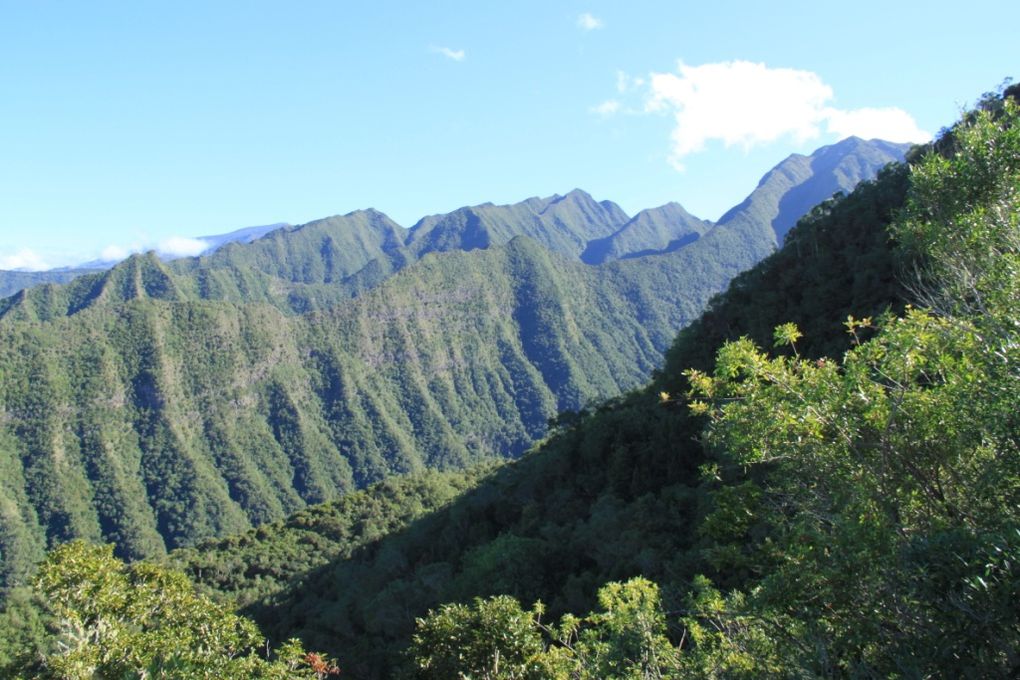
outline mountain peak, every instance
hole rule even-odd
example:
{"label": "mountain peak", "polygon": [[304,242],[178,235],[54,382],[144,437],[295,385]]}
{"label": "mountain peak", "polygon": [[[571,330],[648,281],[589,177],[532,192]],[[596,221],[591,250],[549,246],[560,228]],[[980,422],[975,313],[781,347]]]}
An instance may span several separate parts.
{"label": "mountain peak", "polygon": [[744,229],[755,228],[759,225],[771,225],[771,237],[777,243],[781,243],[786,234],[809,209],[839,192],[849,192],[861,181],[875,176],[880,169],[891,162],[902,162],[911,145],[893,143],[882,140],[864,140],[858,137],[849,137],[835,143],[821,147],[809,156],[794,153],[765,174],[754,191],[740,204],[723,215],[716,224]]}
{"label": "mountain peak", "polygon": [[594,202],[593,197],[587,192],[579,188],[574,188],[562,197],[566,199],[577,200],[582,200]]}
{"label": "mountain peak", "polygon": [[527,236],[550,250],[575,257],[579,256],[590,240],[610,235],[627,221],[627,216],[619,206],[609,201],[598,202],[581,189],[574,189],[563,195],[557,194],[545,198],[532,197],[518,203],[505,205],[483,204],[479,206],[461,208],[449,214],[429,216],[421,220],[411,229],[406,244],[418,258],[429,252],[456,250],[470,250],[505,244],[517,236]]}
{"label": "mountain peak", "polygon": [[586,263],[594,265],[613,260],[637,258],[647,255],[672,252],[692,243],[712,228],[711,224],[692,215],[677,202],[671,202],[661,206],[641,211],[610,236],[590,241],[580,258]]}
{"label": "mountain peak", "polygon": [[381,220],[394,221],[387,214],[373,207],[370,207],[353,210],[341,216],[345,218],[354,218],[365,217],[374,220]]}

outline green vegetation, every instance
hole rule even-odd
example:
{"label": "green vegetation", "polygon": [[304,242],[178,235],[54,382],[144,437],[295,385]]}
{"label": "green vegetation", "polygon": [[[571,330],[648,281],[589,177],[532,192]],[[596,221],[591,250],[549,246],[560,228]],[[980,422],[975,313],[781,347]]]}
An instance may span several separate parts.
{"label": "green vegetation", "polygon": [[206,257],[182,259],[172,263],[176,271],[185,272],[203,270],[256,271],[286,281],[297,283],[331,283],[343,281],[377,259],[399,258],[398,250],[403,246],[404,229],[380,212],[373,210],[360,210],[348,214],[314,221],[298,227],[278,229],[248,244],[230,243]]}
{"label": "green vegetation", "polygon": [[460,677],[501,678],[520,680],[531,677],[540,677],[541,665],[539,656],[544,648],[537,627],[540,616],[538,612],[525,612],[516,600],[508,596],[498,596],[486,600],[476,599],[472,606],[457,604],[444,605],[438,612],[430,612],[427,618],[419,621],[418,629],[412,641],[412,652],[415,657],[419,677],[437,680]]}
{"label": "green vegetation", "polygon": [[492,680],[568,680],[572,678],[587,680],[617,680],[667,677],[681,659],[667,638],[666,616],[662,610],[657,585],[636,577],[626,583],[611,583],[600,589],[598,597],[601,610],[581,618],[566,614],[558,626],[542,624],[543,606],[539,603],[527,613],[514,598],[505,595],[475,599],[472,605],[448,604],[418,620],[409,653],[414,663],[414,677],[439,680],[450,678],[488,678]]}
{"label": "green vegetation", "polygon": [[[929,676],[946,672],[972,677],[1008,677],[1018,670],[1018,488],[1017,400],[1018,198],[1020,159],[1015,106],[991,97],[967,125],[954,130],[912,167],[892,168],[852,194],[820,206],[787,235],[784,248],[736,280],[673,344],[665,367],[645,389],[555,420],[552,436],[536,451],[496,471],[450,504],[303,576],[291,586],[246,608],[275,636],[298,634],[307,644],[336,652],[357,678],[473,671],[478,677],[690,677]],[[623,625],[618,632],[646,631],[642,642],[630,647],[598,622],[609,613],[605,592],[649,591],[658,582],[658,597],[637,597],[644,623]],[[494,624],[514,632],[502,645],[480,632]],[[455,660],[437,639],[454,639],[471,654]],[[617,658],[612,669],[596,663]]]}
{"label": "green vegetation", "polygon": [[[855,346],[840,360],[802,358],[798,345],[802,334],[793,322],[776,326],[773,343],[791,354],[769,357],[746,338],[723,344],[711,373],[687,370],[693,414],[709,416],[707,460],[701,470],[708,508],[698,525],[700,562],[729,586],[721,593],[703,575],[692,579],[675,646],[663,638],[647,638],[622,656],[628,661],[657,659],[656,667],[629,674],[613,668],[587,669],[582,662],[562,677],[926,677],[941,675],[1012,678],[1020,669],[1020,617],[1015,605],[1020,591],[1020,421],[1020,332],[1020,111],[1009,98],[980,112],[953,131],[951,156],[930,153],[913,169],[907,204],[892,226],[899,240],[921,257],[921,298],[933,304],[928,310],[845,322]],[[419,631],[430,631],[450,608],[417,623]],[[418,632],[411,647],[419,666],[430,657],[418,645]],[[552,649],[569,658],[575,647],[562,643]],[[625,631],[665,630],[630,622]]]}
{"label": "green vegetation", "polygon": [[333,502],[311,506],[295,513],[284,520],[266,524],[239,535],[202,543],[190,548],[179,549],[170,554],[169,561],[215,593],[229,594],[232,602],[243,607],[278,594],[304,576],[333,560],[349,558],[362,548],[387,535],[398,533],[418,518],[442,508],[467,489],[477,485],[483,477],[491,472],[492,466],[484,465],[465,473],[431,471],[389,478],[364,490],[347,494]]}
{"label": "green vegetation", "polygon": [[[476,597],[508,595],[528,604],[542,599],[551,617],[596,610],[599,587],[641,575],[661,583],[665,611],[685,609],[691,581],[706,569],[697,525],[712,506],[711,490],[698,475],[705,456],[696,442],[704,423],[676,405],[675,396],[663,405],[658,394],[682,395],[687,388],[681,372],[692,364],[707,371],[721,342],[747,333],[770,342],[773,327],[790,319],[821,332],[801,351],[831,351],[851,344],[840,323],[849,311],[874,316],[888,308],[901,308],[901,290],[894,285],[898,260],[884,229],[905,200],[907,171],[894,168],[853,194],[822,206],[787,238],[787,246],[738,279],[728,292],[713,301],[708,314],[680,334],[669,354],[667,367],[649,387],[588,409],[564,413],[554,420],[552,435],[538,451],[500,469],[442,509],[299,576],[291,585],[253,602],[245,595],[246,610],[275,637],[298,635],[310,646],[336,653],[355,677],[390,677],[408,661],[405,651],[420,619],[446,602],[470,602]],[[607,272],[644,263],[650,282],[671,281],[667,256],[603,264]],[[216,550],[204,550],[188,571],[195,579],[217,588],[212,566],[221,560]],[[729,230],[714,230],[689,247],[726,249],[742,237]],[[269,531],[251,554],[272,554],[278,538]],[[238,564],[225,554],[222,562],[235,574],[254,562]],[[231,592],[251,592],[243,579],[226,587]],[[794,304],[819,317],[805,324]]]}
{"label": "green vegetation", "polygon": [[[649,389],[604,401],[646,380],[674,336],[735,276],[772,250],[776,232],[740,213],[676,248],[649,214],[630,225],[611,205],[574,192],[523,208],[482,206],[419,229],[418,246],[394,244],[392,225],[377,213],[358,213],[279,232],[254,244],[230,246],[209,257],[166,264],[149,254],[63,286],[35,287],[3,302],[0,317],[0,582],[4,590],[2,662],[12,668],[48,656],[46,627],[63,615],[25,588],[46,550],[77,538],[111,543],[120,559],[169,558],[202,585],[203,599],[180,576],[165,577],[201,610],[227,592],[277,640],[292,637],[339,655],[355,677],[388,675],[414,661],[405,654],[420,618],[443,603],[506,595],[527,602],[546,600],[553,617],[595,609],[598,589],[642,573],[660,582],[667,610],[685,597],[688,583],[703,566],[694,525],[713,501],[696,473],[704,455],[692,442],[702,423],[659,403],[658,392],[681,393],[680,372],[663,373]],[[784,249],[751,275],[812,287],[810,269],[826,281],[856,261],[872,268],[857,286],[833,288],[817,310],[867,303],[868,314],[896,301],[876,269],[894,258],[865,215],[886,215],[902,201],[905,173],[892,171],[870,189],[816,211],[802,243],[814,250],[806,266]],[[674,656],[654,583],[633,581],[603,590],[600,612],[535,629],[545,674],[645,673],[653,666],[630,659],[636,644],[612,609],[638,597],[647,636],[663,660]],[[741,305],[754,310],[755,325],[782,311],[746,291],[715,300],[708,318],[731,320],[681,335],[668,359],[686,368],[684,342],[709,359],[720,338],[742,331]],[[96,570],[144,590],[146,566],[124,567],[108,554]],[[593,268],[575,259],[595,237],[610,238],[619,235],[608,262]],[[548,444],[514,466],[477,470],[478,463],[520,455],[540,437],[555,414]],[[140,648],[135,664],[179,663]],[[148,632],[150,625],[121,612],[124,630]],[[514,234],[508,216],[522,211],[535,217]],[[348,241],[330,240],[338,225],[352,225]],[[500,616],[532,615],[503,601]],[[395,473],[416,474],[354,493]],[[422,471],[476,469],[466,476]],[[577,240],[586,219],[594,223],[586,239]],[[81,647],[87,666],[99,650]],[[802,302],[811,310],[812,289],[804,289]]]}
{"label": "green vegetation", "polygon": [[35,588],[53,633],[20,650],[19,658],[0,666],[5,677],[59,678],[66,680],[141,678],[267,678],[280,679],[324,677],[339,671],[321,655],[305,653],[298,641],[292,639],[271,654],[254,624],[198,593],[183,574],[143,562],[127,566],[112,556],[112,546],[96,546],[76,541],[60,545],[50,553],[35,579]]}
{"label": "green vegetation", "polygon": [[661,258],[613,263],[597,269],[563,260],[521,237],[501,248],[429,257],[343,306],[296,317],[270,305],[189,299],[184,286],[153,257],[135,257],[104,276],[105,293],[72,315],[40,320],[6,318],[0,325],[0,461],[3,468],[2,583],[19,583],[45,548],[75,537],[115,542],[119,557],[139,558],[278,519],[310,503],[327,501],[392,474],[425,469],[461,469],[490,458],[517,456],[545,433],[547,420],[561,410],[577,409],[640,383],[657,364],[675,329],[689,322],[712,294],[758,257],[752,250],[723,262],[704,256],[718,246],[709,238]]}
{"label": "green vegetation", "polygon": [[[282,518],[310,503],[325,502],[389,476],[426,469],[463,469],[484,460],[518,456],[545,434],[549,418],[615,396],[647,379],[677,331],[695,319],[714,293],[773,249],[773,228],[734,213],[733,224],[718,224],[692,243],[657,254],[664,220],[676,210],[647,211],[628,223],[617,207],[575,191],[566,196],[531,200],[517,206],[481,206],[421,222],[401,246],[399,228],[378,212],[364,211],[276,231],[250,244],[232,243],[208,257],[163,263],[153,254],[134,256],[109,271],[24,291],[0,304],[0,589],[22,583],[46,548],[76,537],[114,543],[119,557],[138,559]],[[581,240],[609,233],[619,260],[592,267],[549,250],[578,255]],[[769,190],[751,202],[777,212],[781,195]],[[852,164],[863,168],[876,159],[854,152]],[[619,248],[625,245],[654,253],[640,257]],[[465,242],[462,227],[483,239]]]}
{"label": "green vegetation", "polygon": [[[1020,555],[1020,382],[1017,323],[1020,305],[1020,108],[1009,99],[954,130],[952,155],[930,154],[913,169],[908,205],[893,228],[898,238],[924,254],[921,298],[934,306],[877,321],[874,338],[860,342],[840,361],[807,361],[796,355],[798,334],[792,325],[776,329],[776,344],[791,346],[795,356],[769,358],[746,339],[723,346],[712,374],[689,372],[697,410],[711,414],[708,440],[719,461],[714,473],[720,481],[741,467],[747,479],[715,490],[716,509],[704,523],[710,563],[719,573],[747,572],[739,611],[768,622],[786,634],[772,636],[790,672],[867,676],[950,674],[1008,677],[1020,670],[1020,622],[1015,605],[1020,586],[1017,559]],[[855,337],[872,322],[850,318],[846,327]],[[742,527],[732,517],[754,517]]]}

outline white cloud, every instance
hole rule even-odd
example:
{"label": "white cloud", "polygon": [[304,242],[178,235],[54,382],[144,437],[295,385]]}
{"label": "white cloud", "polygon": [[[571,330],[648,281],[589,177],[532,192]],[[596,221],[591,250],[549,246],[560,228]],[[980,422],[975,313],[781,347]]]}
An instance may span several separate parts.
{"label": "white cloud", "polygon": [[604,27],[604,22],[600,19],[587,12],[586,12],[579,15],[576,22],[578,27],[586,31],[596,30]]}
{"label": "white cloud", "polygon": [[633,77],[621,70],[616,71],[616,87],[618,93],[623,94],[634,89],[640,88],[645,85],[645,79],[640,77]]}
{"label": "white cloud", "polygon": [[13,270],[36,271],[44,270],[50,268],[40,255],[29,249],[23,248],[12,254],[8,255],[0,255],[0,270]]}
{"label": "white cloud", "polygon": [[613,115],[619,111],[621,107],[620,101],[611,99],[603,102],[591,108],[590,111],[597,114],[608,117]]}
{"label": "white cloud", "polygon": [[720,140],[727,146],[740,145],[746,149],[787,137],[801,142],[821,136],[823,124],[828,132],[844,136],[854,134],[869,138],[922,140],[931,136],[918,129],[910,115],[899,109],[862,109],[845,111],[827,106],[834,96],[832,89],[814,72],[784,68],[770,68],[764,64],[744,61],[731,61],[692,66],[680,62],[676,73],[651,73],[646,111],[666,112],[674,116],[675,124],[672,134],[671,164],[681,170],[684,157],[702,150],[709,140]]}
{"label": "white cloud", "polygon": [[722,140],[726,146],[741,145],[747,148],[791,134],[800,141],[819,136],[820,110],[832,96],[832,90],[813,73],[788,69],[770,69],[763,64],[735,61],[698,66],[678,65],[678,73],[654,73],[651,77],[651,95],[646,108],[653,111],[666,110],[674,115],[676,125],[672,134],[672,163],[681,168],[681,158],[703,149],[706,142],[713,139]]}
{"label": "white cloud", "polygon": [[100,259],[103,261],[119,261],[124,259],[134,252],[141,252],[141,246],[135,245],[136,246],[127,247],[116,245],[109,245],[100,252]]}
{"label": "white cloud", "polygon": [[210,244],[204,240],[185,237],[174,236],[160,241],[156,248],[157,252],[161,255],[172,257],[180,257],[197,256],[209,248]]}
{"label": "white cloud", "polygon": [[462,49],[458,49],[456,50],[448,47],[434,46],[430,48],[432,52],[438,53],[454,61],[463,61],[466,57],[466,51]]}
{"label": "white cloud", "polygon": [[146,242],[137,241],[129,245],[110,244],[100,252],[100,260],[105,261],[119,262],[134,254],[155,250],[160,256],[172,258],[196,256],[206,251],[211,246],[208,242],[200,239],[177,236],[172,236],[161,240],[154,244],[150,241]]}
{"label": "white cloud", "polygon": [[911,116],[900,108],[866,108],[844,111],[832,109],[828,110],[827,121],[827,129],[841,138],[856,136],[866,139],[876,138],[894,142],[925,142],[931,139],[931,133],[921,130]]}

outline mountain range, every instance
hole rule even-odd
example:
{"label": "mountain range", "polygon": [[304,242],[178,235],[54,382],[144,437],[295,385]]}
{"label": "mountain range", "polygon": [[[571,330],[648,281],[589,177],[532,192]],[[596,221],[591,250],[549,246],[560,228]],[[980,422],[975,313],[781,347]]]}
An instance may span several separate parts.
{"label": "mountain range", "polygon": [[851,138],[807,156],[791,156],[767,174],[749,198],[713,224],[692,216],[675,203],[629,216],[610,201],[597,201],[581,190],[506,206],[485,204],[425,218],[407,230],[373,209],[224,240],[208,255],[165,262],[153,253],[133,256],[107,270],[23,289],[0,303],[0,580],[17,583],[48,546],[76,537],[114,543],[122,557],[146,557],[281,518],[309,504],[330,500],[397,473],[459,469],[490,459],[519,456],[546,433],[549,418],[625,392],[648,379],[678,330],[693,321],[732,278],[771,253],[806,210],[904,156],[905,146]]}
{"label": "mountain range", "polygon": [[[209,246],[202,254],[205,258],[232,244],[246,245],[265,240],[254,251],[243,249],[214,259],[221,265],[253,266],[288,280],[309,282],[307,273],[293,270],[306,267],[308,252],[299,252],[302,245],[317,239],[330,260],[323,273],[326,282],[346,278],[382,255],[403,265],[429,252],[478,249],[504,243],[517,236],[529,236],[551,250],[578,257],[587,264],[672,251],[685,246],[712,228],[712,222],[695,217],[676,202],[640,212],[631,218],[612,201],[597,202],[577,189],[567,195],[528,199],[518,204],[498,206],[489,203],[423,218],[407,231],[376,210],[359,211],[297,226],[281,223],[237,229],[228,233],[195,237]],[[909,145],[850,137],[836,144],[820,148],[810,156],[793,154],[767,173],[747,199],[724,214],[718,224],[746,223],[771,226],[778,244],[795,221],[816,204],[835,193],[851,189],[886,163],[902,158]],[[112,268],[118,261],[92,260],[82,264],[43,271],[0,270],[0,298],[43,283],[65,283],[77,277]],[[295,259],[290,266],[279,261],[279,257]],[[160,255],[163,260],[183,258]]]}
{"label": "mountain range", "polygon": [[[112,268],[121,260],[115,259],[94,259],[71,266],[67,266],[38,271],[16,270],[0,270],[0,297],[7,297],[25,288],[46,283],[65,283],[83,275],[100,272]],[[230,242],[249,243],[272,231],[290,226],[284,223],[243,228],[228,233],[198,237],[196,240],[205,243],[206,247],[202,254],[210,254]],[[180,254],[159,252],[160,258],[168,261],[184,257]]]}
{"label": "mountain range", "polygon": [[887,227],[906,202],[909,171],[898,164],[840,201],[826,201],[786,234],[782,248],[734,279],[702,315],[677,335],[651,381],[639,389],[555,420],[550,437],[521,459],[494,469],[475,469],[468,475],[432,472],[388,479],[370,488],[241,534],[172,552],[169,560],[203,586],[232,598],[274,640],[297,635],[308,645],[340,656],[352,678],[394,678],[407,662],[407,646],[419,620],[449,602],[466,607],[476,598],[510,595],[526,605],[544,602],[543,621],[600,607],[595,593],[606,583],[641,575],[660,584],[664,611],[689,611],[691,581],[708,576],[722,588],[768,574],[746,568],[749,548],[716,547],[713,532],[768,551],[770,544],[759,519],[737,501],[756,492],[762,470],[725,465],[706,448],[702,433],[706,421],[685,408],[686,368],[711,371],[721,344],[745,336],[764,347],[773,346],[773,328],[789,321],[805,331],[796,348],[811,364],[844,354],[852,344],[845,325],[848,314],[859,318],[902,311],[909,296],[901,275],[912,266],[890,240]]}
{"label": "mountain range", "polygon": [[[396,477],[241,534],[174,551],[167,560],[208,592],[228,597],[272,639],[293,637],[340,658],[346,674],[358,678],[486,676],[499,677],[1018,677],[1020,554],[1017,494],[1018,372],[1017,182],[1020,177],[1020,86],[1004,87],[934,141],[846,195],[820,202],[791,228],[772,222],[779,249],[737,277],[674,340],[645,386],[554,419],[548,436],[519,460],[460,473],[431,471]],[[761,186],[789,180],[786,173],[769,173]],[[666,243],[692,226],[678,226]]]}

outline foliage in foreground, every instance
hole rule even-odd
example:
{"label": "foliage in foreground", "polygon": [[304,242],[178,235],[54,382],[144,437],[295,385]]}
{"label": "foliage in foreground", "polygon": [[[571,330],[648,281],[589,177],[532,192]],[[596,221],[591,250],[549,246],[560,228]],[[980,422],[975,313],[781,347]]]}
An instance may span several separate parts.
{"label": "foliage in foreground", "polygon": [[[697,470],[705,455],[696,439],[704,424],[684,409],[661,407],[658,392],[682,393],[683,367],[709,368],[722,341],[745,334],[766,341],[777,323],[793,319],[810,334],[801,351],[815,356],[840,354],[850,345],[839,323],[848,313],[876,315],[886,308],[903,309],[896,274],[900,266],[884,229],[905,200],[908,168],[886,168],[875,182],[864,183],[852,195],[824,203],[786,237],[785,247],[740,277],[700,320],[681,332],[662,372],[650,387],[579,413],[566,413],[552,423],[555,434],[535,453],[512,465],[504,466],[442,508],[368,541],[355,540],[361,520],[350,523],[350,537],[334,541],[334,521],[288,522],[282,534],[271,525],[234,540],[205,545],[187,558],[189,575],[203,583],[241,597],[246,611],[275,639],[298,635],[308,646],[340,655],[351,678],[394,678],[419,617],[446,602],[470,602],[475,598],[507,593],[522,602],[544,601],[551,619],[598,608],[597,590],[608,582],[621,582],[639,574],[658,582],[666,609],[682,609],[692,577],[703,571],[695,529],[704,510],[705,496]],[[297,548],[328,563],[299,575],[280,568]],[[655,277],[656,286],[674,286],[671,280]]]}
{"label": "foliage in foreground", "polygon": [[[792,347],[793,356],[768,357],[746,339],[724,345],[712,375],[691,370],[692,408],[711,416],[707,439],[719,457],[710,475],[726,475],[726,465],[751,471],[743,483],[718,488],[716,517],[709,517],[702,530],[721,539],[709,551],[721,571],[739,569],[756,575],[745,585],[745,609],[786,633],[775,638],[792,667],[820,675],[927,676],[933,673],[1009,677],[1020,668],[1020,435],[1020,109],[1008,99],[953,131],[953,155],[931,154],[913,171],[909,204],[895,227],[900,239],[926,254],[922,294],[930,310],[910,310],[901,318],[846,321],[852,335],[873,324],[878,333],[849,352],[842,361],[805,361],[795,354],[799,332],[792,324],[776,329],[776,345]],[[743,533],[733,517],[745,517]]]}
{"label": "foliage in foreground", "polygon": [[1,669],[18,677],[77,679],[182,678],[256,678],[277,679],[325,677],[339,672],[335,665],[319,655],[306,653],[297,640],[288,641],[270,655],[267,644],[253,622],[200,594],[183,574],[144,561],[127,566],[112,555],[112,546],[98,546],[76,540],[53,549],[35,579],[35,588],[52,614],[51,634],[34,658],[22,658],[20,666]]}
{"label": "foliage in foreground", "polygon": [[590,678],[665,678],[680,659],[666,636],[666,619],[662,609],[657,585],[644,579],[636,578],[624,583],[609,583],[598,592],[601,610],[581,618],[566,614],[558,625],[542,624],[544,608],[540,602],[526,612],[515,598],[504,595],[475,599],[472,605],[446,604],[419,620],[410,650],[417,677],[427,680],[446,680],[452,678],[478,678],[508,680]]}
{"label": "foliage in foreground", "polygon": [[[922,298],[928,309],[909,309],[901,316],[846,321],[855,346],[840,360],[800,357],[800,331],[794,323],[777,326],[773,340],[783,354],[771,357],[746,338],[723,345],[712,372],[688,371],[692,412],[709,417],[705,440],[711,457],[702,470],[713,510],[699,523],[702,565],[731,585],[719,590],[704,576],[693,579],[683,608],[665,615],[647,582],[608,585],[600,594],[623,593],[622,599],[602,601],[605,612],[547,627],[540,623],[541,606],[528,613],[507,596],[443,607],[419,622],[412,650],[419,677],[560,678],[936,677],[1016,677],[1020,666],[1020,396],[1020,109],[1008,100],[976,114],[952,132],[952,155],[932,154],[913,169],[909,204],[895,225],[897,237],[923,255]],[[506,639],[480,633],[495,622],[515,633]],[[457,640],[451,647],[434,644],[436,639]]]}

